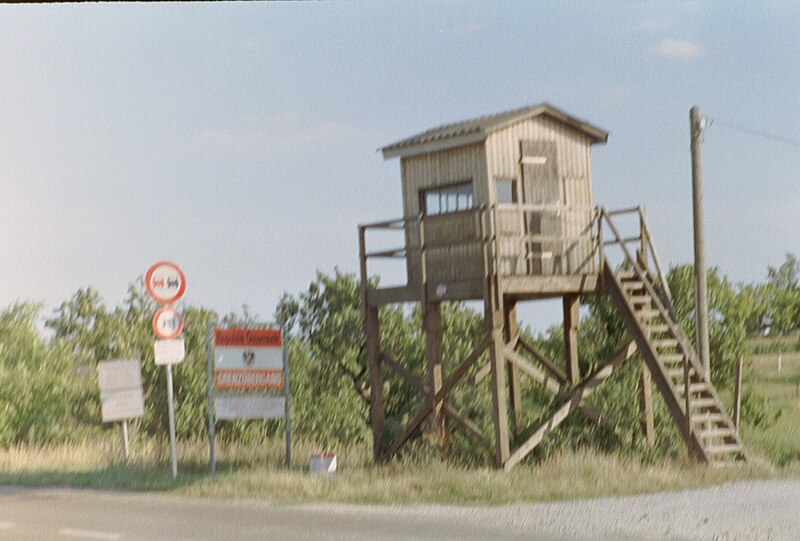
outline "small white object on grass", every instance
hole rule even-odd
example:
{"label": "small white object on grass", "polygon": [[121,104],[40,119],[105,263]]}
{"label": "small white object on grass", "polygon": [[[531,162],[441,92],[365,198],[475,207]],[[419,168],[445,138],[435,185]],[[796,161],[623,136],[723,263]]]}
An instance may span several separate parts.
{"label": "small white object on grass", "polygon": [[309,466],[309,472],[312,474],[331,474],[336,472],[337,466],[336,454],[317,454],[310,457]]}

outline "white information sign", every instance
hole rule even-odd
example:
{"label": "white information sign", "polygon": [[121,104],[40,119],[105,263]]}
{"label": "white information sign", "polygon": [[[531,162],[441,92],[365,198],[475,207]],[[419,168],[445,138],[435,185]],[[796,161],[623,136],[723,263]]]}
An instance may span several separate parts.
{"label": "white information sign", "polygon": [[251,395],[229,395],[217,395],[215,403],[216,407],[216,419],[248,419],[281,418],[285,416],[285,397],[279,396]]}
{"label": "white information sign", "polygon": [[144,404],[141,379],[140,361],[136,360],[111,360],[98,363],[98,378],[101,395],[101,409],[103,422],[119,421],[144,416]]}
{"label": "white information sign", "polygon": [[178,339],[156,340],[154,347],[154,356],[156,365],[178,364],[184,360],[185,356],[185,347],[184,338]]}

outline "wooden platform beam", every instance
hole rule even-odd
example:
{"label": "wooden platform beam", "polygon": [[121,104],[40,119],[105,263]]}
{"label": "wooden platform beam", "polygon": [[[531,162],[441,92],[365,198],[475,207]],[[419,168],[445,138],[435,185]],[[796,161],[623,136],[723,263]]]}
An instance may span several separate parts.
{"label": "wooden platform beam", "polygon": [[[521,428],[520,424],[522,416],[521,387],[520,382],[520,376],[518,367],[512,363],[507,363],[507,371],[511,411],[514,434],[518,433]],[[506,303],[504,312],[505,334],[504,338],[507,343],[519,335],[516,307],[516,303],[512,301]]]}

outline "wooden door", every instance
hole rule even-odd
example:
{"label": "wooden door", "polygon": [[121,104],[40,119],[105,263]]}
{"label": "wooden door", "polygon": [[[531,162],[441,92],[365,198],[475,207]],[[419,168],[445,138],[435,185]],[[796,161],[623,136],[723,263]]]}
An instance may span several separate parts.
{"label": "wooden door", "polygon": [[[544,205],[555,207],[563,204],[563,192],[558,169],[556,142],[544,141],[522,140],[521,144],[522,196],[522,203],[526,205]],[[526,211],[526,225],[529,235],[539,235],[547,238],[528,243],[529,273],[534,274],[542,274],[547,275],[561,272],[561,256],[563,231],[562,212],[553,208],[545,210]]]}

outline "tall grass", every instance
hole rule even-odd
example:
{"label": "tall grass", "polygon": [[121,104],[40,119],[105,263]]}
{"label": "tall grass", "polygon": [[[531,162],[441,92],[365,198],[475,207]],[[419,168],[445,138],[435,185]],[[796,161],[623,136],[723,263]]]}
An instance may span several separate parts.
{"label": "tall grass", "polygon": [[308,457],[318,449],[302,443],[295,447],[293,466],[287,469],[283,464],[283,442],[277,439],[260,445],[223,445],[219,447],[218,473],[212,477],[208,472],[208,444],[202,441],[179,442],[179,475],[176,481],[170,476],[168,443],[158,440],[134,441],[131,458],[126,461],[122,455],[121,442],[111,439],[98,442],[37,448],[20,446],[0,451],[0,483],[33,486],[62,486],[140,491],[153,490],[189,496],[256,499],[280,502],[403,503],[496,504],[608,496],[681,489],[718,484],[741,479],[769,477],[777,473],[763,461],[732,468],[710,468],[685,460],[674,460],[648,464],[634,457],[625,457],[586,450],[561,454],[536,465],[521,465],[509,473],[488,468],[460,467],[422,453],[381,466],[372,466],[367,448],[338,450],[339,471],[334,475],[311,476],[306,469]]}

